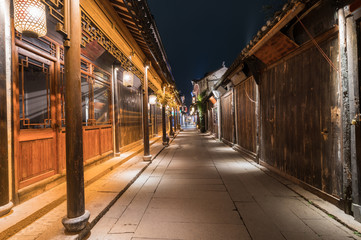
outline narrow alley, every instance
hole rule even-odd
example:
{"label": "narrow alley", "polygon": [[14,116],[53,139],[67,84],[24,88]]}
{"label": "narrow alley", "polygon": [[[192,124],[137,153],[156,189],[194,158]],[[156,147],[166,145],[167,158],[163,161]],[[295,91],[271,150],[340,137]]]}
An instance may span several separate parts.
{"label": "narrow alley", "polygon": [[0,0],[0,240],[101,240],[105,239],[130,240],[310,240],[314,239],[333,240],[361,239],[361,0],[285,0],[229,1],[203,0],[174,1],[164,0]]}
{"label": "narrow alley", "polygon": [[350,230],[319,209],[315,207],[285,185],[288,181],[274,178],[255,164],[250,159],[206,134],[201,134],[191,128],[178,135],[169,148],[165,149],[95,226],[92,230],[88,239],[148,240],[163,239],[189,239],[196,240],[205,239],[209,240],[214,239],[224,240],[241,239],[286,239],[291,240],[304,239],[361,239]]}

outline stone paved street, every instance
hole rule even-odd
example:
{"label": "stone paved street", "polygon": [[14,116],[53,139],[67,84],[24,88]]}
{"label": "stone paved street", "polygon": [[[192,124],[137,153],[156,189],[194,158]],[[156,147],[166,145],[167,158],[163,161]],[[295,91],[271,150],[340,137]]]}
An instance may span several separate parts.
{"label": "stone paved street", "polygon": [[274,240],[281,239],[295,240],[322,239],[328,240],[361,239],[350,230],[311,204],[279,181],[248,161],[239,153],[222,143],[215,140],[208,135],[203,135],[191,129],[180,133],[171,146],[162,152],[148,168],[114,205],[104,217],[92,229],[88,239],[149,240],[171,239],[212,240],[252,239],[257,240],[270,239]]}

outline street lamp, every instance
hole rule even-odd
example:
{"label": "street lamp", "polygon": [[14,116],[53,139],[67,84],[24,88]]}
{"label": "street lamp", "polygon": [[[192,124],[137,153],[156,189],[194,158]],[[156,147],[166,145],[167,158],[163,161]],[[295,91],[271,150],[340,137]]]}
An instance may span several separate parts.
{"label": "street lamp", "polygon": [[38,38],[46,35],[47,31],[46,16],[45,5],[40,2],[40,0],[14,0],[14,23],[15,29],[24,35],[30,37]]}

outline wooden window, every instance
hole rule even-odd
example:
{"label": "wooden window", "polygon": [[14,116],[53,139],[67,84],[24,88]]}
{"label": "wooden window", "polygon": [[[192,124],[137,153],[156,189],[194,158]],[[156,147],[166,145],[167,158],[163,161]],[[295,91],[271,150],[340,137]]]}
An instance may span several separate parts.
{"label": "wooden window", "polygon": [[82,103],[82,120],[84,125],[92,125],[93,121],[91,107],[90,103],[92,98],[92,93],[91,89],[92,85],[92,78],[89,76],[85,74],[82,74],[81,77],[81,83]]}
{"label": "wooden window", "polygon": [[[111,91],[110,86],[111,74],[94,65],[86,60],[82,58],[81,63],[81,83],[82,105],[82,117],[83,125],[87,126],[98,125],[110,124],[111,122],[110,112],[111,106]],[[65,125],[65,81],[64,66],[61,66],[61,72],[60,70],[61,78],[60,90],[61,96],[61,108],[62,122],[63,128]]]}
{"label": "wooden window", "polygon": [[110,124],[110,100],[111,102],[110,94],[111,96],[110,87],[110,78],[111,78],[110,74],[95,66],[94,67],[93,73],[94,83],[93,87],[94,91],[94,117],[96,124]]}
{"label": "wooden window", "polygon": [[39,51],[43,52],[51,56],[56,57],[56,46],[55,41],[51,39],[46,37],[34,38],[24,36],[20,33],[17,31],[15,31],[15,36],[16,40],[21,41],[19,42],[27,43],[25,44],[34,48]]}
{"label": "wooden window", "polygon": [[38,59],[33,58],[20,54],[19,55],[19,99],[20,127],[21,129],[36,128],[48,128],[51,126],[50,107],[51,102],[50,97],[51,82],[50,79],[50,65],[44,63]]}

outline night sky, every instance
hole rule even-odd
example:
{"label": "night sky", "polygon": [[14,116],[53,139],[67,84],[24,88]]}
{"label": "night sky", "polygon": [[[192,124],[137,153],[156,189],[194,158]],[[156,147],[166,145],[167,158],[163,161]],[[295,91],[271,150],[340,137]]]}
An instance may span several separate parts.
{"label": "night sky", "polygon": [[191,102],[191,94],[192,89],[191,80],[203,77],[206,72],[210,72],[216,70],[222,66],[222,62],[225,61],[226,66],[229,67],[241,51],[258,31],[273,14],[277,10],[281,9],[286,0],[173,0],[148,0],[149,6],[157,24],[172,70],[176,83],[178,89],[185,94],[187,105]]}

